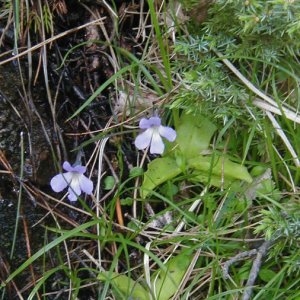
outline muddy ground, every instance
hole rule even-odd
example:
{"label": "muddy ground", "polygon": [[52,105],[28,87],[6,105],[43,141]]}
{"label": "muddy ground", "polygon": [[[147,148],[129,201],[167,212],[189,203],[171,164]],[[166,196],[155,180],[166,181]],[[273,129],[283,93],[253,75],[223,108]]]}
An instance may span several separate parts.
{"label": "muddy ground", "polygon": [[[46,3],[53,17],[53,27],[44,33],[42,27],[35,27],[34,15],[41,14],[39,6],[31,5],[31,22],[23,27],[18,40],[19,53],[28,48],[28,36],[32,46],[37,45],[45,40],[98,19],[103,19],[102,27],[96,23],[70,33],[47,44],[46,48],[40,47],[29,56],[24,54],[19,60],[5,61],[16,54],[14,48],[14,26],[9,14],[0,20],[1,47],[0,74],[0,238],[0,262],[1,266],[0,279],[5,280],[11,271],[17,267],[44,244],[43,236],[44,232],[43,225],[51,226],[51,219],[43,219],[48,207],[40,193],[53,194],[49,186],[50,178],[57,173],[56,162],[68,159],[73,162],[77,154],[71,151],[90,137],[86,135],[76,135],[76,133],[87,132],[102,129],[113,113],[112,100],[115,96],[114,86],[109,86],[83,111],[70,121],[66,121],[94,92],[102,84],[114,74],[115,68],[111,60],[110,47],[125,49],[136,56],[140,56],[143,46],[143,41],[137,30],[141,12],[146,11],[148,7],[141,7],[141,1],[106,1],[113,8],[113,12],[101,1],[54,0]],[[28,270],[14,283],[26,298],[26,291],[32,284],[29,277]],[[20,203],[20,215],[15,250],[11,256],[12,243],[16,222],[18,203]],[[3,299],[15,299],[16,286],[9,284]],[[66,218],[81,219],[79,214],[73,215],[68,211],[59,211]],[[89,156],[92,147],[85,147],[85,157]],[[113,157],[115,149],[112,145],[110,152]],[[46,61],[41,57],[46,49]],[[52,114],[55,101],[55,118]],[[35,266],[38,275],[39,266]]]}

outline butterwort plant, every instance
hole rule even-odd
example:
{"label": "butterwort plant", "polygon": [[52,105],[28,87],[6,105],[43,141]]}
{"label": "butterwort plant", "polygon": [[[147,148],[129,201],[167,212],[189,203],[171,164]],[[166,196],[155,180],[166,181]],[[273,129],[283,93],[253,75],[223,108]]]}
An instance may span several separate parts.
{"label": "butterwort plant", "polygon": [[83,192],[89,195],[92,194],[93,188],[93,182],[83,174],[86,172],[86,167],[76,163],[72,166],[67,160],[63,164],[63,169],[68,172],[58,174],[52,178],[50,184],[52,189],[56,192],[60,192],[64,190],[64,189],[68,187],[68,198],[71,202],[76,201],[81,194]]}
{"label": "butterwort plant", "polygon": [[139,127],[143,130],[135,139],[135,146],[140,150],[144,150],[150,146],[150,154],[163,154],[165,147],[162,137],[166,139],[171,142],[175,141],[176,137],[176,131],[170,127],[161,125],[161,118],[157,116],[155,116],[148,118],[142,118],[139,123]]}

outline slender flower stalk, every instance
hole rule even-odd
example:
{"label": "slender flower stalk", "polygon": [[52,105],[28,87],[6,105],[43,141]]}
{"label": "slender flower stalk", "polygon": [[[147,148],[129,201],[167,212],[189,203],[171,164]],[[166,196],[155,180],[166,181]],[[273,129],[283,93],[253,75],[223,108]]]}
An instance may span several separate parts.
{"label": "slender flower stalk", "polygon": [[52,189],[56,192],[60,192],[68,186],[68,199],[71,201],[76,201],[81,194],[83,192],[89,195],[92,194],[93,188],[93,182],[83,174],[86,172],[86,167],[81,165],[76,165],[76,164],[72,166],[69,162],[65,161],[63,164],[63,169],[68,172],[59,174],[53,177],[50,183]]}
{"label": "slender flower stalk", "polygon": [[170,127],[161,125],[161,119],[157,116],[155,116],[148,119],[144,118],[140,120],[139,126],[143,131],[136,137],[135,142],[135,146],[140,150],[146,149],[150,145],[150,154],[163,154],[165,147],[162,137],[166,138],[168,141],[173,142],[176,138],[176,131]]}

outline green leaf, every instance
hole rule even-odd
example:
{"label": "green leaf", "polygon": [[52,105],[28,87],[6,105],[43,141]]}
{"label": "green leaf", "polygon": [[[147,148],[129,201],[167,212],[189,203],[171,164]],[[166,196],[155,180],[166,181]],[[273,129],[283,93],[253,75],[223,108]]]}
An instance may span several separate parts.
{"label": "green leaf", "polygon": [[269,269],[261,269],[259,272],[259,278],[263,281],[268,283],[271,280],[276,277],[277,274],[273,271]]}
{"label": "green leaf", "polygon": [[130,171],[129,176],[132,178],[139,176],[141,176],[143,173],[143,169],[139,167],[133,167]]}
{"label": "green leaf", "polygon": [[121,205],[124,206],[132,206],[134,201],[131,197],[125,197],[127,198],[120,199]]}
{"label": "green leaf", "polygon": [[115,180],[113,176],[108,176],[104,178],[104,190],[109,190],[113,189],[113,188],[115,184]]}
{"label": "green leaf", "polygon": [[141,187],[141,196],[144,198],[156,187],[162,183],[173,178],[178,175],[182,172],[178,166],[173,158],[167,157],[164,157],[155,159],[148,164],[148,169],[145,173],[143,183]]}
{"label": "green leaf", "polygon": [[142,285],[128,277],[129,276],[119,274],[114,272],[105,271],[100,273],[97,278],[101,281],[109,281],[115,290],[123,297],[129,297],[134,300],[150,300],[149,294],[145,288]]}
{"label": "green leaf", "polygon": [[198,170],[194,170],[196,171],[192,172],[192,176],[190,179],[191,182],[196,183],[200,183],[209,184],[216,187],[221,187],[223,183],[223,187],[227,187],[231,182],[231,181],[222,182],[222,178],[219,176],[214,175],[207,173],[209,172],[203,172]]}
{"label": "green leaf", "polygon": [[160,269],[151,276],[152,287],[155,287],[155,292],[156,298],[154,299],[161,300],[167,300],[171,298],[176,292],[193,258],[190,250],[182,253],[170,259],[166,264],[166,269]]}
{"label": "green leaf", "polygon": [[[237,163],[233,162],[227,157],[223,155],[222,157],[217,155],[211,156],[204,156],[198,155],[197,157],[191,158],[187,161],[187,168],[194,170],[193,173],[194,177],[191,180],[199,182],[208,182],[213,185],[218,187],[222,184],[226,186],[236,180],[242,180],[250,183],[252,182],[252,178],[247,169],[247,168]],[[148,164],[148,169],[144,174],[144,179],[141,188],[141,196],[144,198],[159,185],[167,181],[172,179],[183,172],[182,168],[180,168],[176,162],[176,160],[170,157],[165,157],[161,158],[157,158]]]}
{"label": "green leaf", "polygon": [[249,186],[245,192],[245,195],[248,200],[252,200],[256,198],[257,197],[261,197],[261,195],[266,196],[272,196],[272,199],[279,201],[281,197],[280,194],[276,188],[272,178],[271,168],[265,168],[261,166],[256,166],[251,170],[251,174],[254,178],[253,182]]}
{"label": "green leaf", "polygon": [[199,155],[203,150],[208,150],[210,142],[213,135],[216,130],[216,126],[203,116],[201,115],[183,114],[180,119],[180,123],[177,130],[177,138],[176,140],[182,153],[186,159],[194,157]]}
{"label": "green leaf", "polygon": [[[200,171],[200,175],[203,179],[206,173],[207,178],[206,181],[212,178],[213,180],[212,184],[216,186],[220,186],[223,178],[224,182],[229,181],[228,183],[236,179],[245,181],[250,183],[252,182],[252,178],[247,169],[247,168],[237,163],[233,162],[227,157],[225,155],[221,156],[216,155],[212,156],[203,156],[199,155],[187,161],[188,167]],[[219,185],[218,182],[218,177],[219,179]]]}

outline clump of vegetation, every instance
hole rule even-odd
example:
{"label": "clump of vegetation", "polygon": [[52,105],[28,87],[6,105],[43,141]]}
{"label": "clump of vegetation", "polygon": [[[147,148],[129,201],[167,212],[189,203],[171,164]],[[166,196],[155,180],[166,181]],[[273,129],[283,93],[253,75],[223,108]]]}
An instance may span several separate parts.
{"label": "clump of vegetation", "polygon": [[[149,1],[102,1],[96,4],[89,1],[38,1],[34,9],[38,18],[31,19],[26,6],[5,6],[6,27],[2,31],[4,42],[14,25],[14,41],[11,49],[17,58],[1,58],[0,64],[7,64],[12,60],[17,63],[21,75],[25,110],[7,97],[7,101],[18,114],[26,116],[25,128],[29,136],[28,142],[22,138],[22,148],[34,149],[33,128],[42,127],[49,155],[46,160],[52,166],[43,182],[23,173],[27,151],[21,151],[19,171],[10,166],[5,150],[1,149],[2,179],[18,187],[17,218],[22,208],[24,199],[33,199],[40,209],[44,241],[38,246],[29,233],[30,228],[16,220],[16,225],[24,229],[27,259],[10,269],[17,239],[17,229],[14,234],[9,260],[3,260],[4,272],[0,273],[2,298],[15,297],[30,299],[82,299],[87,295],[96,299],[234,299],[296,299],[300,298],[299,261],[299,166],[299,70],[295,67],[299,64],[300,4],[295,1],[281,0],[217,1]],[[47,100],[42,103],[31,97],[35,81],[45,85]],[[32,46],[30,36],[38,32],[40,36]],[[47,118],[41,109],[46,105],[51,113]],[[30,278],[25,287],[19,278]],[[30,115],[26,115],[33,104],[36,108]],[[25,64],[19,59],[25,55],[27,60]],[[81,10],[71,10],[75,3]],[[25,39],[29,48],[24,50]],[[42,49],[37,56],[35,49]]]}

